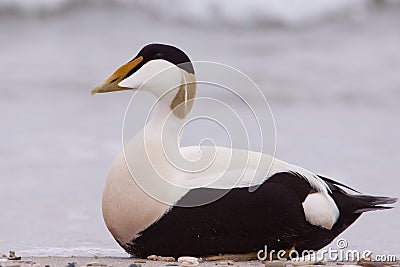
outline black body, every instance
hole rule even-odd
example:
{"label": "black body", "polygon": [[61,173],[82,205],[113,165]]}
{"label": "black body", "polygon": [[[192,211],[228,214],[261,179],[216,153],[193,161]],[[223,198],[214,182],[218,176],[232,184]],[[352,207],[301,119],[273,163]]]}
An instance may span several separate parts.
{"label": "black body", "polygon": [[[326,178],[322,177],[326,182],[332,191],[331,195],[340,211],[340,217],[331,230],[312,225],[306,221],[302,204],[309,193],[315,192],[306,180],[293,173],[284,172],[276,174],[267,180],[254,192],[250,193],[247,188],[236,188],[217,201],[203,206],[189,208],[185,207],[174,207],[158,221],[143,231],[139,237],[127,244],[121,244],[126,251],[134,256],[143,258],[152,254],[177,257],[186,255],[195,256],[200,256],[224,254],[238,254],[256,252],[267,245],[269,250],[288,250],[294,246],[299,253],[305,250],[318,250],[330,243],[333,239],[353,223],[364,211],[391,208],[376,205],[392,203],[396,200],[391,198],[349,194],[338,186],[345,186]],[[219,189],[193,189],[181,201],[185,201],[193,195]]]}

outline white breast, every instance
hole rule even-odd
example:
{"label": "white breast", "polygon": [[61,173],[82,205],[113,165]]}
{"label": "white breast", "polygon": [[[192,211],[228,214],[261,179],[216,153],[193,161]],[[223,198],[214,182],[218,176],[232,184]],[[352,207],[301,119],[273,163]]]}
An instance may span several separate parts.
{"label": "white breast", "polygon": [[132,240],[138,233],[146,228],[152,223],[158,220],[170,207],[167,205],[157,201],[153,198],[147,195],[134,181],[126,165],[123,153],[120,153],[113,163],[103,192],[102,207],[103,217],[107,227],[116,240],[122,243],[126,243]]}

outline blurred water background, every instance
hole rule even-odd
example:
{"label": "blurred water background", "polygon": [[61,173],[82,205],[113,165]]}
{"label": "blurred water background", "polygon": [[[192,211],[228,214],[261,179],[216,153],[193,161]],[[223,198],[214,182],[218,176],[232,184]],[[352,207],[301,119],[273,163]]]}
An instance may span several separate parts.
{"label": "blurred water background", "polygon": [[[109,167],[114,157],[121,149],[121,128],[124,112],[132,93],[124,92],[90,97],[90,89],[135,55],[143,45],[153,42],[169,43],[180,47],[190,55],[192,60],[208,60],[228,64],[248,74],[265,93],[275,117],[277,132],[277,157],[338,180],[365,193],[399,197],[400,129],[400,6],[398,1],[338,0],[208,1],[138,1],[0,0],[0,130],[0,253],[15,250],[21,255],[75,255],[126,256],[105,228],[101,214],[101,193]],[[351,248],[400,255],[400,208],[392,210],[365,214],[343,234]]]}

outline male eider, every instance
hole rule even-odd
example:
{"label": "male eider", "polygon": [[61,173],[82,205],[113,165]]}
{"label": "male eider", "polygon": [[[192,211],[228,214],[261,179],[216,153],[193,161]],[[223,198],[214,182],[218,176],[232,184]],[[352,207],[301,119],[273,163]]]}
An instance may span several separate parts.
{"label": "male eider", "polygon": [[[383,205],[396,202],[394,198],[363,195],[345,185],[298,167],[257,152],[235,150],[234,153],[248,155],[248,170],[239,178],[241,172],[233,166],[224,170],[224,178],[214,183],[205,182],[203,186],[197,186],[189,173],[176,168],[164,155],[165,142],[172,145],[179,144],[178,132],[185,123],[185,117],[191,110],[196,91],[195,72],[190,60],[184,52],[173,46],[161,44],[150,44],[141,49],[137,56],[114,72],[106,81],[92,90],[92,94],[125,90],[135,90],[148,91],[158,98],[154,114],[143,130],[132,139],[114,161],[103,191],[102,208],[105,224],[115,239],[128,253],[141,258],[154,254],[165,256],[201,256],[227,254],[245,254],[254,253],[267,246],[269,250],[289,250],[294,248],[298,252],[321,249],[353,223],[363,212],[391,208]],[[254,185],[251,173],[258,164],[271,164],[268,175],[263,178],[254,192],[250,192],[249,187]],[[223,167],[233,149],[222,147],[214,147],[215,159],[211,172]],[[203,194],[225,195],[212,202],[186,208],[184,202]],[[195,159],[199,154],[199,147],[178,148],[183,156]],[[178,180],[189,185],[178,188],[172,184]],[[196,179],[209,179],[209,174],[200,173]]]}

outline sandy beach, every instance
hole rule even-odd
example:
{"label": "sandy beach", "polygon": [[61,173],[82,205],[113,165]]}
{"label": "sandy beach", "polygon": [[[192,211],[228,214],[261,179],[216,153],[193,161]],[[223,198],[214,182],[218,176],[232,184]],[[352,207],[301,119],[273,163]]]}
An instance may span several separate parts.
{"label": "sandy beach", "polygon": [[[51,267],[65,267],[69,265],[72,267],[73,263],[76,263],[76,266],[99,266],[127,267],[133,264],[137,265],[131,267],[139,267],[138,265],[145,267],[172,266],[180,266],[182,265],[176,262],[157,261],[145,260],[130,258],[104,257],[25,257],[20,261],[10,261],[6,264],[2,263],[1,267],[2,266],[9,266],[34,267],[39,267],[39,265],[43,267],[47,265]],[[256,261],[249,261],[245,262],[239,262],[233,264],[239,266],[263,266],[262,262]],[[215,266],[217,262],[203,262],[197,266]]]}
{"label": "sandy beach", "polygon": [[320,262],[314,263],[298,261],[299,262],[287,262],[271,261],[267,262],[255,261],[241,261],[237,262],[229,261],[205,261],[201,262],[197,265],[182,264],[177,262],[157,261],[129,258],[107,257],[24,257],[20,260],[16,260],[4,262],[0,262],[2,267],[53,267],[105,267],[109,266],[116,267],[149,267],[172,266],[182,266],[186,267],[197,266],[201,267],[220,266],[254,267],[259,266],[274,267],[283,266],[363,266],[367,267],[382,266],[386,266],[399,267],[400,262],[364,262],[360,263],[354,262]]}

